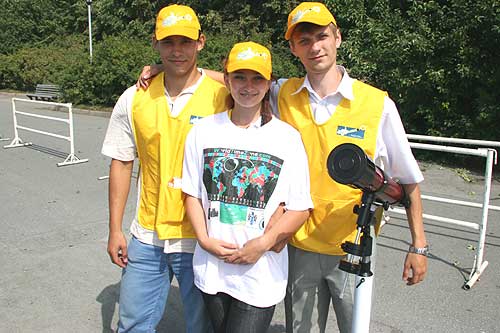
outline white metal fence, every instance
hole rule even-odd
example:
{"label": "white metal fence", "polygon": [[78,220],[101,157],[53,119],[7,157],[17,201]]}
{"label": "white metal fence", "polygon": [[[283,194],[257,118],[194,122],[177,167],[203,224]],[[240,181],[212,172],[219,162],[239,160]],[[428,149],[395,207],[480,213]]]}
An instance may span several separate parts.
{"label": "white metal fence", "polygon": [[[426,214],[424,214],[424,219],[453,224],[472,229],[478,232],[478,244],[471,272],[467,280],[464,285],[464,289],[470,289],[484,271],[488,264],[484,257],[484,251],[489,210],[495,210],[499,211],[500,207],[490,205],[490,199],[493,165],[497,163],[497,152],[494,148],[500,148],[500,142],[493,141],[473,140],[454,138],[447,138],[409,134],[407,136],[410,141],[410,146],[414,149],[420,149],[436,151],[482,157],[486,159],[484,179],[484,189],[482,203],[477,203],[440,197],[426,195],[422,195],[422,199],[431,201],[470,207],[477,208],[482,210],[481,219],[480,223]],[[399,214],[406,214],[405,210],[391,207],[390,211]],[[477,146],[476,149],[445,145],[442,144]],[[430,144],[415,142],[413,141],[433,142],[439,144]]]}
{"label": "white metal fence", "polygon": [[[19,130],[27,131],[69,141],[70,145],[70,153],[63,162],[57,163],[58,166],[63,166],[86,162],[89,160],[87,159],[80,159],[75,155],[74,142],[74,129],[73,124],[72,103],[60,103],[39,101],[15,98],[12,98],[12,109],[14,129],[14,138],[9,145],[4,146],[4,148],[13,148],[27,146],[33,144],[30,142],[23,142],[19,134]],[[69,131],[68,136],[53,133],[38,129],[31,128],[26,126],[19,125],[17,115],[21,115],[34,118],[38,118],[65,123],[69,125]],[[30,103],[49,106],[63,107],[68,109],[68,118],[61,118],[20,111],[17,110],[15,102]]]}

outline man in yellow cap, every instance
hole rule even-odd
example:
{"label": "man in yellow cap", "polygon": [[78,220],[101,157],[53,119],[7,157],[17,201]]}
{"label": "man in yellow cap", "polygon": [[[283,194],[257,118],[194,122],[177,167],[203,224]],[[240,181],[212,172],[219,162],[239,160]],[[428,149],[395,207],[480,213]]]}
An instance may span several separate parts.
{"label": "man in yellow cap", "polygon": [[[113,263],[123,268],[120,291],[118,332],[154,332],[163,315],[171,282],[174,275],[178,281],[188,332],[205,332],[210,329],[206,311],[201,294],[193,282],[192,259],[196,241],[191,224],[186,220],[181,181],[184,144],[187,133],[197,120],[225,109],[227,91],[223,85],[207,77],[204,71],[197,68],[197,53],[203,49],[205,41],[196,15],[191,8],[179,5],[170,5],[160,11],[156,20],[154,43],[163,63],[163,71],[152,80],[149,89],[139,91],[133,86],[126,90],[115,105],[103,145],[102,153],[112,158],[110,171],[109,194],[110,217],[109,226],[108,252]],[[133,164],[137,156],[139,161],[138,195],[135,215],[130,228],[132,236],[127,248],[127,241],[122,229],[122,221],[130,186]]]}
{"label": "man in yellow cap", "polygon": [[[422,218],[422,209],[419,185],[423,177],[410,149],[400,117],[394,103],[385,92],[349,77],[345,68],[336,64],[337,49],[341,46],[341,34],[334,17],[324,4],[316,2],[302,2],[289,15],[285,37],[289,42],[291,51],[303,64],[307,74],[304,78],[280,79],[271,89],[271,100],[281,119],[295,127],[300,132],[308,155],[311,184],[311,192],[314,208],[309,218],[291,239],[289,249],[289,279],[285,304],[286,310],[287,332],[324,332],[331,302],[335,311],[340,332],[351,332],[353,309],[353,275],[338,269],[339,261],[346,256],[340,245],[347,241],[353,242],[356,232],[357,215],[353,214],[353,207],[361,202],[361,191],[336,183],[329,177],[326,166],[328,153],[338,145],[347,142],[356,144],[391,177],[399,180],[411,200],[411,205],[407,212],[412,241],[404,263],[403,278],[410,285],[423,281],[427,268],[427,247]],[[347,284],[344,288],[347,274]]]}

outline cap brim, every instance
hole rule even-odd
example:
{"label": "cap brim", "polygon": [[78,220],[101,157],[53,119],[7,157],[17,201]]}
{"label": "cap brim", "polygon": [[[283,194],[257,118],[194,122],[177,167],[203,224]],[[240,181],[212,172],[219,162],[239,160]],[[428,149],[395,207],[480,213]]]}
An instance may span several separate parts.
{"label": "cap brim", "polygon": [[314,20],[310,19],[310,20],[307,19],[301,20],[293,24],[289,27],[288,28],[285,34],[285,39],[289,41],[291,37],[296,26],[301,23],[311,23],[320,26],[326,26],[332,23],[336,25],[333,21],[328,18],[323,19],[319,18],[316,17]]}
{"label": "cap brim", "polygon": [[[252,70],[259,73],[260,74],[267,80],[271,80],[271,73],[266,69],[261,66],[254,64],[248,64],[247,62],[247,65],[240,64],[234,65],[228,65],[226,69],[228,73],[230,73],[239,70]],[[248,68],[251,67],[253,68]]]}
{"label": "cap brim", "polygon": [[158,29],[160,30],[155,32],[156,39],[159,40],[163,39],[167,37],[176,35],[179,36],[184,36],[194,40],[198,40],[200,32],[198,29],[189,27],[176,27],[174,28],[168,28]]}

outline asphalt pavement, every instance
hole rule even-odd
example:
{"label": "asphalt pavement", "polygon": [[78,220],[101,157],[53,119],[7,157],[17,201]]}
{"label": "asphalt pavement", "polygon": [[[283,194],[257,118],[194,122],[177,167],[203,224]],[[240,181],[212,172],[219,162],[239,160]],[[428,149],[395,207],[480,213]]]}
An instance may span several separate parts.
{"label": "asphalt pavement", "polygon": [[[109,159],[99,153],[108,121],[106,112],[74,111],[75,154],[89,162],[61,167],[56,166],[69,154],[69,143],[64,140],[21,130],[20,135],[24,142],[33,142],[33,146],[4,149],[14,136],[11,98],[26,96],[0,92],[0,228],[0,332],[111,332],[116,327],[120,277],[120,269],[111,264],[106,252],[107,234],[107,179],[99,179],[108,175]],[[430,220],[425,221],[426,233],[431,249],[428,275],[422,284],[409,287],[401,279],[403,260],[411,238],[404,216],[393,214],[378,238],[371,332],[499,332],[498,320],[500,304],[500,211],[490,211],[484,255],[489,264],[478,282],[469,290],[461,289],[473,265],[475,250],[478,245],[478,231]],[[480,202],[484,191],[483,175],[427,163],[420,163],[426,179],[422,185],[423,194]],[[184,332],[183,313],[177,285],[174,281],[166,311],[157,332]],[[424,201],[425,213],[479,223],[481,210]],[[43,119],[18,116],[19,124],[67,136],[66,125]],[[277,306],[269,333],[284,332],[284,310],[282,302]],[[66,117],[65,112],[48,110],[37,105],[21,103],[24,111],[56,117]],[[498,176],[492,181],[491,205],[500,206],[500,181]],[[129,196],[124,225],[129,226],[134,209],[135,186]],[[329,318],[327,332],[337,332],[333,309]]]}

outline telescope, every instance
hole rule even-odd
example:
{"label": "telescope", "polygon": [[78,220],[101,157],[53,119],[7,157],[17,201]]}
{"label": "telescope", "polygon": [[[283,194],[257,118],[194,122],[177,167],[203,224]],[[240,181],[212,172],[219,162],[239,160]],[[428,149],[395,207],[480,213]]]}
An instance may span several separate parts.
{"label": "telescope", "polygon": [[[392,205],[400,204],[408,209],[410,205],[410,201],[402,186],[385,174],[383,170],[372,161],[359,146],[349,143],[345,143],[338,146],[331,151],[327,160],[327,167],[330,177],[337,182],[358,189],[362,190],[361,204],[354,207],[353,213],[358,215],[357,220],[357,234],[354,242],[344,242],[340,247],[348,254],[346,260],[340,260],[339,269],[356,275],[353,311],[352,333],[365,333],[369,331],[373,282],[373,274],[371,270],[371,260],[373,240],[370,234],[370,225],[374,223],[376,209],[381,206],[386,210]],[[347,276],[343,287],[345,288],[347,281]]]}
{"label": "telescope", "polygon": [[331,151],[327,160],[327,167],[330,177],[337,182],[366,192],[375,194],[375,201],[381,203],[387,210],[389,205],[401,204],[407,209],[410,204],[409,200],[402,186],[386,175],[382,169],[374,164],[374,163],[364,152],[359,146],[349,143],[345,143],[338,146]]}

